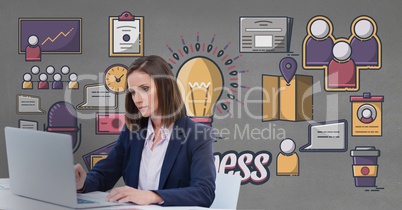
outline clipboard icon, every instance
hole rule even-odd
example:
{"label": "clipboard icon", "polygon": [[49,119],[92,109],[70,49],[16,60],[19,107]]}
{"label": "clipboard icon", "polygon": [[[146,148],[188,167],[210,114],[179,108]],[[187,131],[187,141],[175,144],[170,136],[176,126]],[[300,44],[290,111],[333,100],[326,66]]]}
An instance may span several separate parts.
{"label": "clipboard icon", "polygon": [[124,56],[143,56],[143,45],[144,41],[143,36],[144,35],[143,24],[144,18],[139,16],[133,16],[130,12],[126,11],[119,16],[109,17],[109,57]]}

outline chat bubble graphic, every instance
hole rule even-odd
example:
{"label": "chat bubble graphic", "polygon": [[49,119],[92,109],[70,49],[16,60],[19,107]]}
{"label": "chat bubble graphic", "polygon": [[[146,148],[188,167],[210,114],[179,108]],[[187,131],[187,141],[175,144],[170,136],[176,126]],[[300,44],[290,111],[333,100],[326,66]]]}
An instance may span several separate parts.
{"label": "chat bubble graphic", "polygon": [[348,147],[348,124],[346,120],[342,119],[343,120],[337,120],[317,123],[309,124],[309,134],[308,143],[299,149],[300,152],[343,152],[347,151]]}
{"label": "chat bubble graphic", "polygon": [[111,93],[105,88],[103,84],[89,84],[84,86],[84,98],[83,102],[77,105],[77,109],[82,110],[90,110],[111,109],[117,109],[118,104],[117,95]]}
{"label": "chat bubble graphic", "polygon": [[34,121],[21,119],[19,121],[19,128],[26,129],[34,130],[38,130],[38,122],[36,121]]}
{"label": "chat bubble graphic", "polygon": [[18,94],[17,97],[17,114],[45,114],[46,112],[40,108],[41,102],[41,101],[40,97],[31,95]]}

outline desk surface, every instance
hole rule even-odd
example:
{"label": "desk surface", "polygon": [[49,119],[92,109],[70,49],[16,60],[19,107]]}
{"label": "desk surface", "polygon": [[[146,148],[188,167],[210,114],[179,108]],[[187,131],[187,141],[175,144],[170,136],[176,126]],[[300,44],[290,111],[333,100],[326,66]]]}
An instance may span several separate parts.
{"label": "desk surface", "polygon": [[[10,191],[8,179],[0,179],[0,209],[9,210],[31,209],[34,210],[71,210],[71,208],[56,205],[27,198],[15,195]],[[130,205],[126,205],[124,206],[116,206],[112,207],[96,208],[97,209],[128,209],[135,210],[140,209],[138,210],[147,209],[159,209],[157,208],[166,209],[207,209],[200,207],[163,207],[155,205],[144,206]]]}

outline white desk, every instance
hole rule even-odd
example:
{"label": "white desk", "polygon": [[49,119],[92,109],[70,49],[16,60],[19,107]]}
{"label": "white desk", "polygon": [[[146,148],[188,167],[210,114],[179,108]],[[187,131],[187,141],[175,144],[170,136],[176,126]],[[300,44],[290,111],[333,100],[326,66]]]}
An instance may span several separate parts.
{"label": "white desk", "polygon": [[[23,210],[27,209],[34,210],[71,210],[71,208],[60,206],[23,197],[14,194],[9,190],[8,179],[0,179],[0,210]],[[145,206],[129,205],[124,206],[116,206],[112,207],[96,208],[97,209],[128,209],[135,210],[139,209],[140,210],[145,209],[143,210],[150,209],[179,209],[181,210],[186,209],[193,210],[204,209],[208,209],[201,207],[163,207],[155,205]]]}

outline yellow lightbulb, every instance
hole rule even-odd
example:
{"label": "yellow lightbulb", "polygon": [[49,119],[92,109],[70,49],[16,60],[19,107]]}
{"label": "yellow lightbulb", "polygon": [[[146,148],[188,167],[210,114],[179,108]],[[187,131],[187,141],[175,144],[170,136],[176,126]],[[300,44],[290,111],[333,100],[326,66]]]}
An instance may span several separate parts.
{"label": "yellow lightbulb", "polygon": [[185,62],[179,69],[177,77],[179,86],[186,109],[187,116],[189,116],[193,120],[211,126],[213,120],[213,116],[215,105],[222,93],[223,89],[223,77],[218,65],[208,58],[204,57],[194,57]]}

